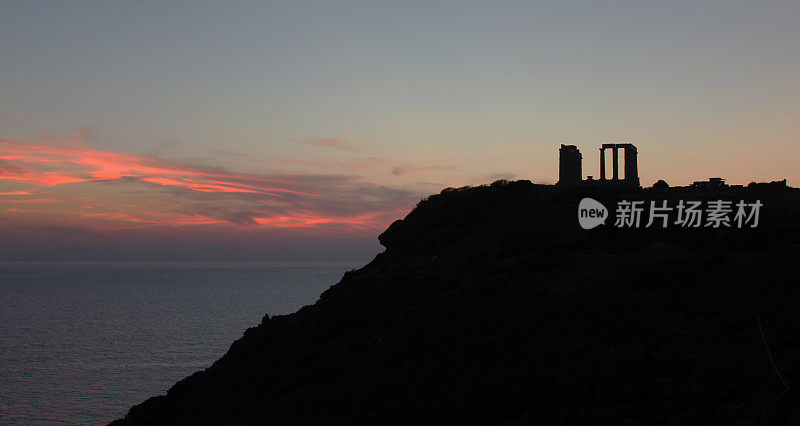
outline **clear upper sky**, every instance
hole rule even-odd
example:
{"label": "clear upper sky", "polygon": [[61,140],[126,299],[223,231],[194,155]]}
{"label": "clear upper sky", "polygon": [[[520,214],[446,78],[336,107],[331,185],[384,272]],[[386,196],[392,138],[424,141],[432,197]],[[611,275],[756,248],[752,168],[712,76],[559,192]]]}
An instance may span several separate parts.
{"label": "clear upper sky", "polygon": [[0,220],[0,229],[12,237],[0,242],[0,258],[294,258],[363,257],[375,251],[375,236],[394,219],[403,216],[422,196],[448,186],[485,183],[504,176],[553,183],[557,178],[557,150],[560,143],[577,144],[584,154],[584,174],[598,176],[598,146],[611,142],[632,142],[639,148],[639,168],[643,186],[662,178],[677,186],[718,175],[735,184],[788,178],[791,186],[800,181],[800,24],[800,2],[677,1],[551,1],[319,1],[193,1],[182,2],[54,1],[7,1],[0,3]]}

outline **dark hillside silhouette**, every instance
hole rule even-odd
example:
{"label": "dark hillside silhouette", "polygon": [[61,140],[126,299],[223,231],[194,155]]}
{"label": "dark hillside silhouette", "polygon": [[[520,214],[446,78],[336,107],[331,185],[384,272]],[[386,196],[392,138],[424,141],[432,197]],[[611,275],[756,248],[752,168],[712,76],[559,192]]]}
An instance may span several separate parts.
{"label": "dark hillside silhouette", "polygon": [[[800,424],[800,337],[800,191],[789,187],[700,189],[659,187],[650,190],[623,186],[552,186],[500,181],[488,186],[445,190],[422,201],[405,219],[396,221],[378,238],[387,249],[362,269],[348,272],[314,304],[290,315],[270,317],[244,333],[214,365],[175,384],[165,396],[156,396],[134,407],[116,425],[165,424],[335,424],[484,423],[639,425],[646,424],[694,425],[731,424]],[[587,231],[577,226],[577,202],[588,195],[612,209],[617,200],[741,199],[762,201],[761,222],[757,228],[615,228],[609,224]]]}

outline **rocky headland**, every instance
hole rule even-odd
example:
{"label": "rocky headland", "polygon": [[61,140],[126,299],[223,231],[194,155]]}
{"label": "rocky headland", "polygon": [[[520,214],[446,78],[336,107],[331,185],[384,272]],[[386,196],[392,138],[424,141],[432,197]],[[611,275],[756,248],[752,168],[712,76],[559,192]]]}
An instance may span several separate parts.
{"label": "rocky headland", "polygon": [[[178,382],[164,395],[153,397],[134,407],[114,425],[240,424],[562,424],[623,425],[800,424],[800,293],[800,191],[793,188],[758,187],[733,189],[566,187],[502,181],[482,187],[447,189],[420,202],[408,216],[392,224],[378,239],[386,249],[363,268],[348,272],[315,303],[289,315],[269,317],[246,331],[215,364]],[[585,196],[602,202],[612,215],[619,200],[668,200],[673,207],[679,200],[759,200],[762,204],[758,227],[646,228],[646,215],[639,228],[614,227],[613,220],[588,231],[578,225],[577,206]]]}

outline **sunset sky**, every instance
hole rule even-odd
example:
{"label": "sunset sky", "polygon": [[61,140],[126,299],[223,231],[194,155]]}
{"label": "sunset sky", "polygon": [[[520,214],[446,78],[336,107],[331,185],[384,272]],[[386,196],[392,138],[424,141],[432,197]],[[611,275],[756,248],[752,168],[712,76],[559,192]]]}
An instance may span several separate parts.
{"label": "sunset sky", "polygon": [[733,183],[787,179],[792,187],[800,183],[800,2],[484,1],[251,1],[193,1],[157,2],[61,1],[8,1],[0,3],[0,260],[367,260],[379,250],[376,236],[425,196],[449,186],[477,185],[501,178],[556,182],[559,144],[575,144],[584,152],[584,175],[597,175],[601,143],[633,143],[638,146],[640,178],[647,187],[660,178],[675,186],[718,175]]}

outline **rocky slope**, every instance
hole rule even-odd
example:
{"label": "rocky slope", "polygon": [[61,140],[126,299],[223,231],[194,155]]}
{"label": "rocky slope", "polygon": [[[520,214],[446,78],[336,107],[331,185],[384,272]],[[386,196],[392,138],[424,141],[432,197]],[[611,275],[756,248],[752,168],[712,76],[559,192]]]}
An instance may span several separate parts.
{"label": "rocky slope", "polygon": [[[771,424],[798,423],[800,376],[800,223],[800,193],[792,189],[714,193],[675,189],[662,191],[602,188],[561,188],[520,181],[474,188],[448,189],[423,201],[405,219],[395,222],[378,238],[387,249],[362,269],[348,272],[314,304],[289,315],[269,318],[244,333],[218,362],[174,385],[165,396],[156,396],[132,408],[117,425],[159,424],[528,423],[543,424],[745,424],[751,420]],[[609,224],[586,232],[577,225],[577,204],[586,195],[612,208],[618,200],[738,199],[762,200],[761,223],[757,229],[619,229]]]}

